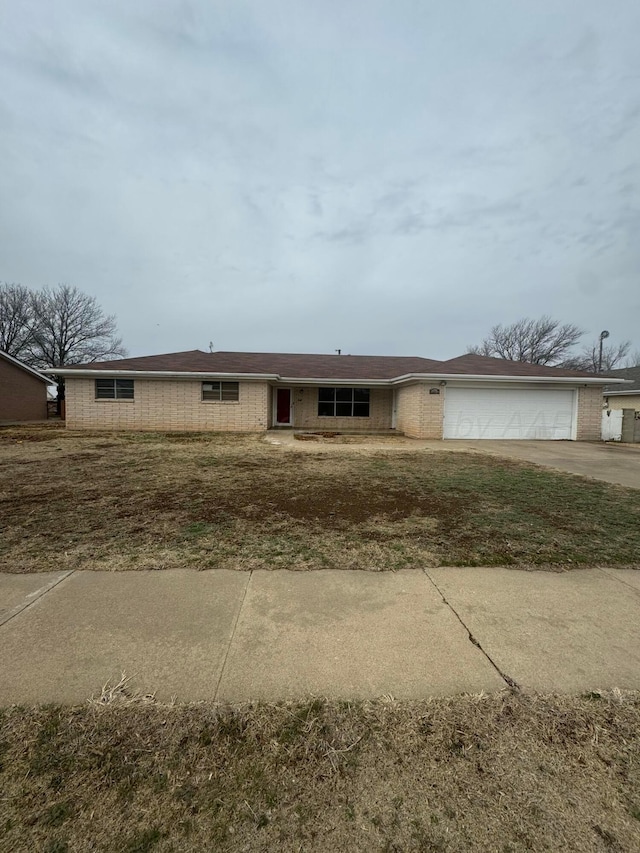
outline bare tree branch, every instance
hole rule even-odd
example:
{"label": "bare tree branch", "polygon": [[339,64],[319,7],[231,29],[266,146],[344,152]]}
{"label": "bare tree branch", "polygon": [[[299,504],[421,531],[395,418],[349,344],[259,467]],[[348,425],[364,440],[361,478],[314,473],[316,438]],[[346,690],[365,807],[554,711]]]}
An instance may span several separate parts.
{"label": "bare tree branch", "polygon": [[33,292],[21,284],[0,284],[0,349],[16,358],[23,359],[29,355],[29,348],[33,342],[37,320],[34,309]]}
{"label": "bare tree branch", "polygon": [[[591,345],[585,346],[580,353],[563,361],[561,366],[570,369],[581,370],[595,373],[599,371],[600,355],[599,351],[600,343],[598,339]],[[624,341],[617,345],[604,345],[602,352],[602,373],[615,369],[629,353],[631,345],[631,341]]]}
{"label": "bare tree branch", "polygon": [[624,367],[627,368],[636,367],[640,366],[640,349],[635,349],[632,353],[628,355],[625,361]]}
{"label": "bare tree branch", "polygon": [[[25,360],[36,368],[54,368],[121,357],[127,355],[121,340],[117,335],[116,318],[105,314],[95,298],[81,292],[76,288],[65,284],[53,289],[47,288],[32,295],[33,310],[36,321],[31,338],[26,348]],[[65,398],[64,377],[55,376],[58,386],[58,403]]]}
{"label": "bare tree branch", "polygon": [[67,285],[61,285],[54,289],[46,288],[33,296],[34,310],[38,320],[29,348],[29,362],[35,366],[52,368],[119,357],[127,354],[118,336],[115,317],[105,315],[95,298]]}
{"label": "bare tree branch", "polygon": [[477,354],[517,361],[545,365],[558,365],[584,333],[580,328],[572,324],[563,324],[546,315],[538,319],[524,318],[508,326],[500,324],[493,327],[490,333],[479,346],[471,347],[469,351]]}

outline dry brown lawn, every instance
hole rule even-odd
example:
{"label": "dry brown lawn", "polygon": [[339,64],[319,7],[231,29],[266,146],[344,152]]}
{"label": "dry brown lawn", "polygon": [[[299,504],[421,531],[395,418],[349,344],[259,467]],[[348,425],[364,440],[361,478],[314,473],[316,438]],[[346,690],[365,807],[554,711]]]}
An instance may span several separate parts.
{"label": "dry brown lawn", "polygon": [[0,557],[4,571],[23,572],[73,568],[118,570],[179,567],[251,569],[289,568],[299,570],[325,568],[384,570],[437,565],[508,565],[520,567],[559,567],[586,564],[637,565],[640,552],[640,492],[516,462],[478,454],[387,449],[382,439],[363,450],[348,444],[332,455],[309,443],[294,449],[267,444],[258,436],[182,433],[73,433],[53,424],[40,427],[0,428]]}
{"label": "dry brown lawn", "polygon": [[537,851],[637,851],[640,847],[640,694],[592,694],[582,697],[535,697],[507,693],[491,696],[461,697],[406,704],[393,701],[357,704],[310,701],[302,704],[227,708],[204,705],[175,707],[140,704],[100,707],[12,709],[0,713],[0,850],[4,853],[94,851],[129,853],[148,851],[429,851],[471,853]]}

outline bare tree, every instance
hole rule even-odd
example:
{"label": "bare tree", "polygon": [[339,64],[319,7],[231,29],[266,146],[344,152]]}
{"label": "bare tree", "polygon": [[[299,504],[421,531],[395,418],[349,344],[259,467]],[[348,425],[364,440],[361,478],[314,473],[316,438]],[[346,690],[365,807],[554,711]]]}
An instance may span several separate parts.
{"label": "bare tree", "polygon": [[493,327],[490,333],[479,346],[471,347],[469,351],[473,353],[516,361],[545,365],[556,365],[562,362],[572,348],[584,333],[580,328],[572,324],[564,324],[545,315],[537,319],[524,318],[510,325],[504,326],[500,324]]}
{"label": "bare tree", "polygon": [[29,348],[33,343],[37,320],[34,308],[33,292],[23,285],[3,283],[0,287],[0,349],[12,356],[21,359],[29,356]]}
{"label": "bare tree", "polygon": [[[560,366],[570,369],[598,373],[600,368],[600,342],[598,340],[591,345],[584,347],[581,352],[564,360]],[[628,354],[631,346],[631,341],[624,341],[617,345],[603,346],[601,372],[606,372],[617,368]]]}
{"label": "bare tree", "polygon": [[[67,285],[60,285],[54,289],[46,288],[33,295],[34,310],[37,321],[32,340],[29,344],[27,361],[33,366],[41,368],[55,368],[67,365],[113,359],[126,355],[121,338],[117,337],[116,317],[105,315],[95,298]],[[55,376],[58,383],[58,403],[65,398],[64,377]]]}
{"label": "bare tree", "polygon": [[631,354],[627,356],[624,366],[625,368],[640,367],[640,349],[635,349]]}

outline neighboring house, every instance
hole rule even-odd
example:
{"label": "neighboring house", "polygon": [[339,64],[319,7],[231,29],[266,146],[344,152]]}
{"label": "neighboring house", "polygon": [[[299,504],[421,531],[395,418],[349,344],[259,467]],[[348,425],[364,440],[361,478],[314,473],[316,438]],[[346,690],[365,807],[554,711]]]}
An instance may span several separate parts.
{"label": "neighboring house", "polygon": [[72,429],[259,431],[274,427],[308,430],[394,430],[414,438],[484,438],[598,440],[601,435],[602,389],[606,378],[591,374],[473,355],[442,361],[413,357],[210,352],[192,351],[57,368],[54,372],[66,376],[66,425]]}
{"label": "neighboring house", "polygon": [[0,421],[6,421],[10,422],[43,420],[47,418],[47,386],[52,384],[52,380],[33,369],[21,361],[0,350]]}
{"label": "neighboring house", "polygon": [[607,384],[603,389],[604,399],[606,404],[609,409],[619,409],[630,408],[640,413],[640,366],[630,368],[618,369],[610,371],[608,375],[615,378],[630,380],[630,384],[624,386]]}

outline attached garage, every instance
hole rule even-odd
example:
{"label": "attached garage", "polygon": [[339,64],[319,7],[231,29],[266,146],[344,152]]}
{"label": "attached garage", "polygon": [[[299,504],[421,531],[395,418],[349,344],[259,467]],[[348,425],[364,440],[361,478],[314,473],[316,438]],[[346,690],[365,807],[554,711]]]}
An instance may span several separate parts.
{"label": "attached garage", "polygon": [[458,439],[571,440],[576,438],[576,399],[577,393],[576,389],[534,388],[458,387],[449,384],[445,389],[444,408],[444,439]]}

